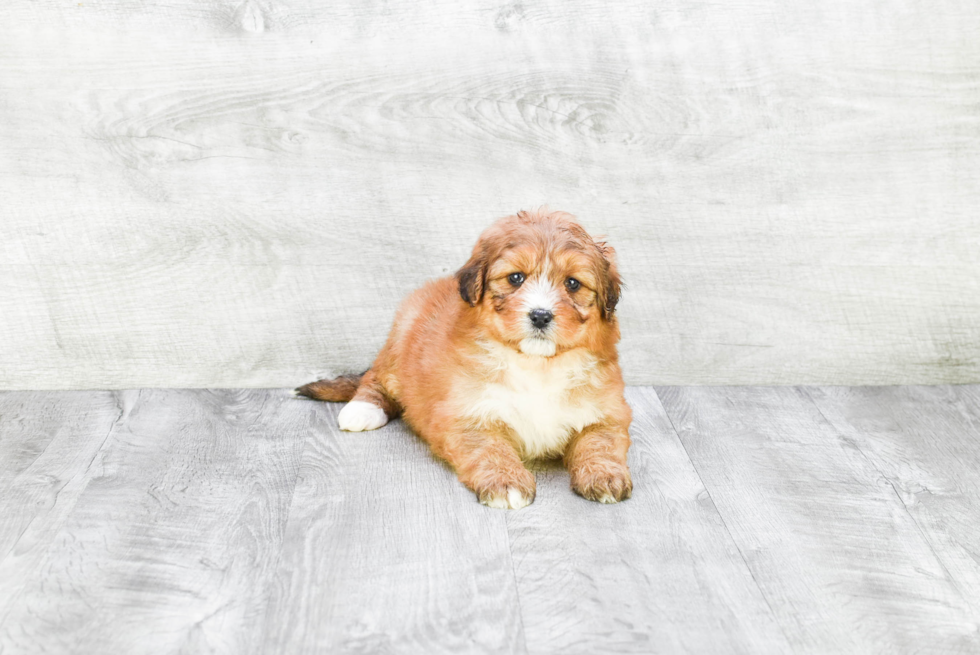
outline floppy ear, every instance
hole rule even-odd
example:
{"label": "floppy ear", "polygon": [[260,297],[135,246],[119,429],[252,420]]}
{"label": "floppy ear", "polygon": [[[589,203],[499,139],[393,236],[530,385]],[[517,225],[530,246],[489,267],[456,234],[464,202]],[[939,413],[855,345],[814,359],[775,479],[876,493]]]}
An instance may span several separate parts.
{"label": "floppy ear", "polygon": [[471,306],[475,306],[483,297],[486,263],[486,254],[478,243],[469,261],[455,274],[458,283],[460,296]]}
{"label": "floppy ear", "polygon": [[604,242],[597,241],[596,244],[603,261],[600,271],[598,288],[597,292],[601,318],[605,320],[610,319],[620,298],[622,283],[616,263],[616,256],[615,249]]}

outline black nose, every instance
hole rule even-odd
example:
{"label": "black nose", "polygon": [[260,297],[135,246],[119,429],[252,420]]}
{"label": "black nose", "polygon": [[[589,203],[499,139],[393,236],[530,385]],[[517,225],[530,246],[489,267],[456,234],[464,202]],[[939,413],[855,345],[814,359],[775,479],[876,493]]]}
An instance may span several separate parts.
{"label": "black nose", "polygon": [[529,312],[529,316],[532,323],[536,328],[544,328],[552,321],[553,315],[551,311],[540,309],[534,309]]}

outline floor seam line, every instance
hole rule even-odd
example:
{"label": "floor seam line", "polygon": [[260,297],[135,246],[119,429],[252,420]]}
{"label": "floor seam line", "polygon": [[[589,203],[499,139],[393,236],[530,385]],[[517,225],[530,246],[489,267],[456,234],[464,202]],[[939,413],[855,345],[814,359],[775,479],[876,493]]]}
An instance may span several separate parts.
{"label": "floor seam line", "polygon": [[[126,416],[126,412],[120,401],[119,392],[111,392],[114,397],[119,413],[117,417],[113,420],[95,453],[85,468],[63,485],[62,490],[79,475],[87,477],[93,463],[104,449],[105,445],[116,429],[120,421]],[[22,587],[13,596],[3,615],[0,615],[0,625],[4,625],[14,604],[13,600],[19,599],[23,593]],[[5,556],[13,553],[23,537],[30,528],[37,516],[35,515],[13,543]],[[64,527],[64,523],[57,527],[55,533],[58,534]],[[79,493],[79,499],[90,481],[90,479]],[[141,392],[139,389],[137,397],[137,403]],[[64,518],[67,522],[71,512]],[[43,556],[47,558],[47,550]],[[51,543],[47,547],[51,549]],[[57,504],[57,495],[55,502]]]}
{"label": "floor seam line", "polygon": [[929,539],[916,519],[911,513],[908,506],[893,482],[857,442],[848,439],[838,427],[823,411],[810,392],[808,387],[803,387],[804,393],[824,420],[840,438],[850,443],[855,447],[862,457],[881,477],[887,484],[916,529],[923,543],[927,546],[948,580],[968,608],[975,609],[972,602],[965,595]]}
{"label": "floor seam line", "polygon": [[760,585],[739,544],[728,525],[728,523],[714,499],[686,445],[680,436],[673,419],[659,395],[656,387],[651,387],[667,418],[675,437],[687,456],[702,486],[710,499],[714,508],[720,519],[725,530],[736,549],[747,571],[769,610],[774,622],[783,636],[788,646],[792,649],[794,653],[799,652],[787,634],[767,595]]}
{"label": "floor seam line", "polygon": [[[55,495],[55,505],[62,491],[74,480],[79,476],[87,476],[89,473],[93,464],[103,450],[106,443],[115,430],[120,420],[125,416],[125,411],[119,404],[117,399],[118,416],[113,420],[108,429],[99,446],[95,451],[92,457],[82,470],[67,479]],[[33,523],[37,518],[36,514],[11,545],[9,552],[13,552],[18,544]],[[37,459],[41,457],[50,445],[49,443],[41,453]],[[84,487],[80,493],[84,492]]]}
{"label": "floor seam line", "polygon": [[[266,581],[266,589],[262,596],[265,606],[263,610],[261,635],[258,641],[261,645],[264,653],[268,635],[266,616],[268,614],[272,591],[285,549],[287,534],[295,499],[296,490],[299,484],[299,480],[303,467],[303,463],[310,439],[310,434],[314,430],[310,430],[303,438],[303,442],[297,462],[296,474],[293,478],[291,492],[282,523],[282,535],[274,562],[270,562],[271,576]],[[281,406],[293,398],[288,396],[281,401]]]}
{"label": "floor seam line", "polygon": [[505,536],[507,540],[508,552],[510,556],[512,573],[515,587],[515,594],[518,606],[518,615],[520,623],[522,639],[524,644],[524,652],[529,653],[527,642],[526,629],[524,621],[523,603],[522,603],[512,543],[510,532],[510,524],[506,517],[503,518]]}

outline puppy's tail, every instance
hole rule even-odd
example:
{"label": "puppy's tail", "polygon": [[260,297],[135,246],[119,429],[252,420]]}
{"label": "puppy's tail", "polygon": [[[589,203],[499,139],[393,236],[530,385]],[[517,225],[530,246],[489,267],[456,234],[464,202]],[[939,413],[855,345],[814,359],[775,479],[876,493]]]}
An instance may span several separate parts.
{"label": "puppy's tail", "polygon": [[335,402],[347,402],[353,398],[364,374],[347,374],[334,379],[324,379],[306,384],[294,390],[296,394],[317,400]]}

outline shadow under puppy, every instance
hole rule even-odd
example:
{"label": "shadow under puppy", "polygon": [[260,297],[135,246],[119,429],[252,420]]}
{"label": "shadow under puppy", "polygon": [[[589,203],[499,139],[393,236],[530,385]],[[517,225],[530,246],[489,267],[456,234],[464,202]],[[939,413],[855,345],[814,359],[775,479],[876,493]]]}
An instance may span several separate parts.
{"label": "shadow under puppy", "polygon": [[522,212],[498,220],[482,234],[468,262],[453,276],[432,281],[411,294],[401,305],[386,344],[366,374],[308,383],[296,392],[321,401],[349,401],[337,417],[342,430],[357,431],[376,429],[398,415],[457,471],[458,478],[488,506],[517,509],[530,504],[535,496],[535,478],[521,460],[562,456],[574,491],[589,499],[609,504],[629,497],[633,486],[627,464],[631,410],[626,403],[616,347],[620,334],[614,311],[621,291],[613,247],[592,239],[571,215],[561,212]]}

